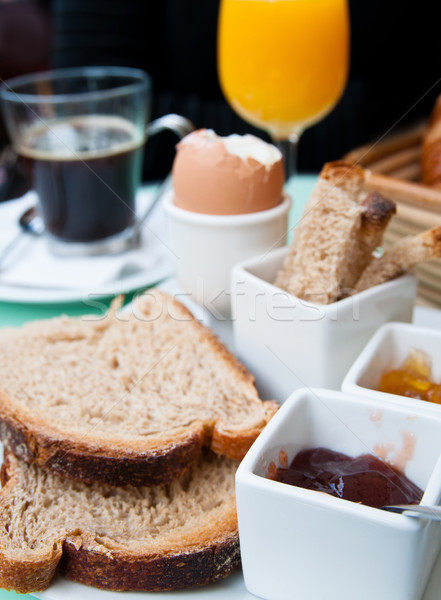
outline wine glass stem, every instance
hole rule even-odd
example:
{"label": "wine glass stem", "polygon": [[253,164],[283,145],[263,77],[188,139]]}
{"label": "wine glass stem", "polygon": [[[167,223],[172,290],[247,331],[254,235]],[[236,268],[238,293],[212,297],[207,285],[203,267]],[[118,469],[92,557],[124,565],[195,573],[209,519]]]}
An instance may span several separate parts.
{"label": "wine glass stem", "polygon": [[282,153],[284,162],[285,172],[286,182],[297,173],[297,153],[298,145],[300,134],[296,133],[292,133],[287,139],[277,139],[276,143]]}

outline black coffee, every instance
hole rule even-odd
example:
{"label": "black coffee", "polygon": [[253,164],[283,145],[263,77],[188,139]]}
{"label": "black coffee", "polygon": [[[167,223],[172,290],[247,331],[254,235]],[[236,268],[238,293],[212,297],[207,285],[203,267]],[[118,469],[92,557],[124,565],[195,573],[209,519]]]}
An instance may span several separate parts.
{"label": "black coffee", "polygon": [[31,164],[34,187],[38,194],[43,218],[48,231],[57,238],[73,242],[86,242],[103,239],[121,232],[133,223],[135,215],[135,194],[140,181],[142,160],[143,142],[133,124],[121,118],[95,115],[75,118],[57,122],[48,127],[31,130],[19,151]]}

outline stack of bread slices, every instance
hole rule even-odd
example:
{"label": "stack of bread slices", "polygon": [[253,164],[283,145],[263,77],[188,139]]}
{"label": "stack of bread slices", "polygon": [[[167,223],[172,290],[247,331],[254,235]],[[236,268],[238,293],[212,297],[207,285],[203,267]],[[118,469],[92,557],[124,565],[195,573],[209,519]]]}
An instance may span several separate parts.
{"label": "stack of bread slices", "polygon": [[61,318],[27,324],[20,329],[6,329],[0,333],[0,435],[5,448],[0,499],[0,587],[24,593],[45,590],[59,571],[72,580],[110,590],[167,590],[204,585],[230,574],[240,563],[234,488],[236,466],[277,408],[276,403],[260,401],[252,378],[211,332],[197,322],[179,302],[155,288],[138,297],[135,311],[121,314],[114,306],[105,317]]}

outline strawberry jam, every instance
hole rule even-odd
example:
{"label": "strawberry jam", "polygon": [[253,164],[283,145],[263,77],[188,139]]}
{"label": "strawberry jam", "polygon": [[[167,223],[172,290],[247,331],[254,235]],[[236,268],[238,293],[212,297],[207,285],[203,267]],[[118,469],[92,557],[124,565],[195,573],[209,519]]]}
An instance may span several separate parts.
{"label": "strawberry jam", "polygon": [[324,492],[334,496],[373,507],[380,507],[392,504],[413,504],[420,503],[423,492],[402,473],[385,462],[372,455],[366,454],[354,458],[325,448],[316,448],[299,452],[288,467],[279,467],[271,472],[271,478],[284,483],[308,489]]}

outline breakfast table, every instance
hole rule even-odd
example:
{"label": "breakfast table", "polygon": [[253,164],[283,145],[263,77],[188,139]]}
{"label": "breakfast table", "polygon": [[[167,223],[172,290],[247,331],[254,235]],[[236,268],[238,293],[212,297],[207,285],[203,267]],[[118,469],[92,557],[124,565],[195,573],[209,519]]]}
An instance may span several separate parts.
{"label": "breakfast table", "polygon": [[[99,302],[99,306],[94,306],[89,302],[85,303],[82,299],[67,302],[63,301],[59,302],[48,301],[44,302],[14,301],[0,300],[0,327],[17,327],[29,321],[40,319],[45,319],[63,315],[75,316],[79,317],[85,314],[100,314],[112,301],[114,294],[108,296],[100,297]],[[295,222],[300,216],[305,200],[309,195],[316,179],[315,175],[305,175],[297,178],[295,184],[295,193],[293,193],[294,187],[294,182],[289,182],[288,188],[294,199],[291,215],[291,223]],[[140,292],[146,287],[142,286],[131,291],[125,296],[125,303],[130,302],[135,294]],[[19,595],[11,591],[0,590],[0,600],[14,597]],[[143,192],[154,193],[156,185],[144,186]],[[20,595],[21,598],[32,597]]]}
{"label": "breakfast table", "polygon": [[[99,297],[99,302],[88,301],[80,297],[74,300],[65,301],[61,299],[57,301],[50,298],[50,290],[45,296],[49,299],[45,301],[39,301],[39,296],[31,294],[32,286],[29,287],[29,299],[26,298],[26,293],[22,287],[17,287],[16,295],[18,299],[13,299],[14,293],[12,284],[7,292],[2,292],[2,278],[0,273],[0,327],[19,326],[28,321],[49,318],[60,315],[79,316],[86,314],[98,314],[103,311],[105,306],[109,306],[110,302],[119,292]],[[286,189],[292,198],[292,206],[290,214],[290,231],[301,216],[304,205],[312,190],[317,176],[312,175],[300,175],[287,183]],[[130,301],[133,295],[150,286],[140,285],[126,293],[126,302]],[[142,187],[141,193],[145,195],[153,195],[157,187],[156,183]],[[31,249],[33,245],[27,247]],[[158,212],[162,212],[159,208]]]}
{"label": "breakfast table", "polygon": [[[97,297],[92,301],[85,296],[76,299],[55,301],[48,298],[42,302],[32,296],[27,302],[22,287],[17,299],[12,298],[13,294],[10,290],[2,296],[1,277],[0,273],[0,327],[19,326],[29,321],[49,318],[62,315],[67,315],[80,317],[86,314],[102,315],[115,296],[119,294],[117,288],[110,294]],[[300,218],[306,201],[315,183],[317,175],[298,175],[287,183],[286,190],[291,196],[293,201],[290,216],[290,232]],[[246,590],[241,575],[237,574],[226,580],[196,593],[201,598],[251,599],[253,598]],[[57,600],[62,597],[75,597],[79,594],[78,590],[84,590],[84,597],[104,600],[118,595],[107,592],[101,592],[63,581],[54,583],[49,590],[37,595],[48,600]],[[441,561],[439,559],[423,599],[426,600],[438,598],[441,587]],[[230,346],[232,337],[227,324],[211,323],[222,339]],[[149,282],[130,290],[125,289],[125,302],[129,303],[136,295],[157,282]],[[418,319],[420,323],[431,323],[435,310],[423,308],[418,311]],[[161,279],[161,284],[167,289],[173,289],[176,285],[170,269],[169,276]],[[19,596],[14,592],[0,591],[0,600]],[[170,593],[182,599],[194,597],[194,592]],[[156,188],[155,184],[143,187],[143,193],[152,194]],[[21,598],[32,597],[20,595]],[[159,207],[158,212],[163,213]]]}

